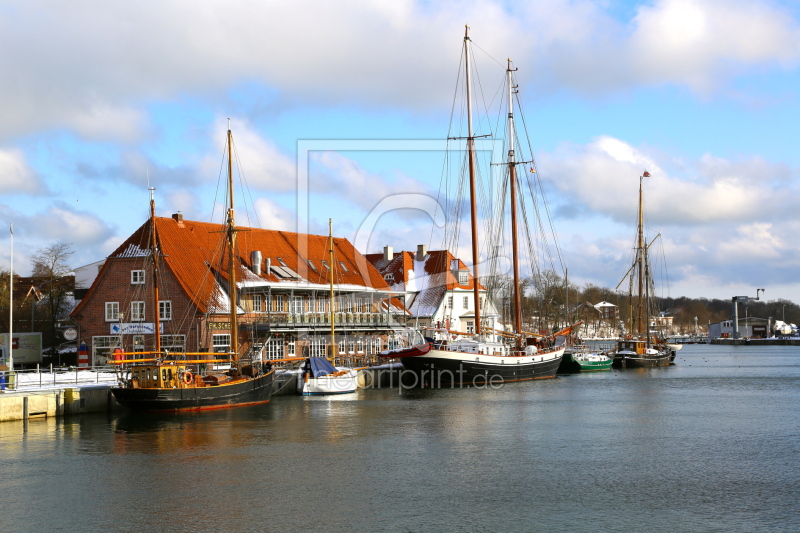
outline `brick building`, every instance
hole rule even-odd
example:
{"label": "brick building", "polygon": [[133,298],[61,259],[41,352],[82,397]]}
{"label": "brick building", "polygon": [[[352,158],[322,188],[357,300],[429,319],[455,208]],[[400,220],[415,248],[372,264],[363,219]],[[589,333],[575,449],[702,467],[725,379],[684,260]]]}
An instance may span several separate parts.
{"label": "brick building", "polygon": [[[394,329],[408,316],[401,299],[393,297],[384,277],[344,238],[334,238],[334,265],[329,264],[328,237],[253,228],[239,228],[235,258],[237,273],[239,340],[243,349],[255,351],[270,359],[323,354],[330,339],[330,268],[334,271],[336,338],[340,353],[355,360],[364,359],[392,344]],[[118,347],[128,351],[151,351],[155,344],[153,255],[150,245],[153,226],[156,231],[159,262],[158,284],[159,298],[158,308],[162,347],[171,352],[225,352],[230,346],[229,275],[223,225],[184,220],[180,214],[170,218],[156,217],[153,222],[148,220],[107,258],[86,294],[72,314],[79,326],[79,341],[90,347],[92,366],[104,364],[112,350]]]}

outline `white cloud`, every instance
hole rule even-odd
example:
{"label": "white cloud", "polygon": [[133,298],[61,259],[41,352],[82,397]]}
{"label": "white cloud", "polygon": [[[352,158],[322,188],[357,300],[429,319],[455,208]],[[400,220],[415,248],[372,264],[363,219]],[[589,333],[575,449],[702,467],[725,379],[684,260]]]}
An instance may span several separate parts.
{"label": "white cloud", "polygon": [[383,199],[396,194],[409,193],[426,193],[428,188],[418,181],[399,172],[394,174],[391,178],[373,173],[368,171],[355,161],[337,152],[324,151],[312,153],[312,161],[321,165],[321,170],[311,169],[311,185],[315,194],[334,195],[367,211],[372,209]]}
{"label": "white cloud", "polygon": [[0,149],[0,180],[0,192],[5,193],[36,193],[42,191],[43,186],[37,174],[28,166],[25,155],[22,150],[16,149],[8,149],[4,150]]}
{"label": "white cloud", "polygon": [[645,147],[635,147],[619,139],[602,136],[583,146],[563,144],[552,154],[543,154],[540,158],[547,171],[545,176],[574,202],[587,207],[590,211],[604,214],[621,223],[634,225],[638,200],[638,177],[647,169],[652,176],[643,181],[647,217],[652,223],[682,225],[757,221],[766,217],[797,216],[787,194],[797,187],[787,182],[790,172],[785,166],[768,163],[758,158],[740,161],[730,161],[707,154],[697,161],[681,161],[682,172],[675,176],[666,169],[676,165],[676,161]]}
{"label": "white cloud", "polygon": [[[294,160],[281,152],[272,140],[263,136],[252,128],[248,121],[241,119],[233,119],[231,124],[234,150],[234,181],[238,182],[239,177],[243,176],[248,187],[272,191],[295,191],[297,187],[296,165]],[[226,139],[227,121],[219,118],[209,131],[210,145],[219,147],[220,151],[203,159],[200,163],[199,173],[209,179],[218,177],[221,173],[227,180],[227,168],[221,167]],[[227,153],[223,156],[227,162]]]}
{"label": "white cloud", "polygon": [[495,58],[513,57],[524,80],[541,80],[552,89],[572,88],[589,94],[649,84],[676,83],[706,92],[726,81],[723,68],[734,72],[753,67],[794,66],[800,56],[800,28],[789,12],[772,3],[740,0],[661,0],[640,6],[633,20],[616,20],[603,3],[575,0],[511,4],[486,0],[459,2],[395,2],[371,1],[258,3],[242,0],[197,3],[189,0],[166,0],[158,5],[100,0],[75,3],[49,3],[45,10],[35,3],[20,2],[0,14],[0,71],[14,73],[14,82],[0,85],[0,99],[7,104],[0,136],[52,127],[69,127],[87,138],[128,141],[141,137],[148,123],[141,111],[148,102],[169,100],[189,94],[201,98],[210,97],[240,83],[255,81],[275,90],[279,98],[328,105],[347,103],[427,107],[449,101],[461,46],[462,22],[474,23],[471,35],[479,47]]}
{"label": "white cloud", "polygon": [[297,227],[296,214],[292,211],[266,198],[258,198],[255,202],[255,209],[260,227],[272,230],[297,232]]}
{"label": "white cloud", "polygon": [[769,2],[757,2],[741,0],[660,0],[651,5],[641,5],[633,22],[635,28],[628,45],[631,51],[633,63],[650,83],[665,82],[685,84],[697,90],[706,92],[726,81],[726,71],[738,71],[754,65],[769,65],[794,66],[800,57],[800,28],[787,11]]}

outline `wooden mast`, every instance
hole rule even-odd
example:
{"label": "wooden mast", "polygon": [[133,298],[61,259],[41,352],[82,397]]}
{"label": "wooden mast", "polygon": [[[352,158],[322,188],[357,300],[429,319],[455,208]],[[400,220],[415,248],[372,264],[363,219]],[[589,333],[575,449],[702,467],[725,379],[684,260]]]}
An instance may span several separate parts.
{"label": "wooden mast", "polygon": [[473,288],[473,294],[475,313],[475,333],[480,335],[481,331],[480,300],[479,287],[478,281],[479,275],[478,231],[477,208],[476,199],[477,195],[475,173],[474,138],[473,134],[472,115],[470,69],[470,40],[468,34],[469,27],[466,25],[464,39],[466,95],[467,101],[468,132],[467,141],[470,193],[471,232],[472,238]]}
{"label": "wooden mast", "polygon": [[151,232],[151,243],[150,247],[153,260],[153,299],[155,338],[155,353],[161,354],[160,310],[159,293],[159,254],[157,246],[154,194],[155,188],[149,186],[150,196]]}
{"label": "wooden mast", "polygon": [[508,93],[508,160],[511,210],[511,226],[513,269],[514,314],[515,332],[517,336],[517,346],[521,346],[521,335],[522,329],[519,269],[517,215],[517,202],[515,156],[514,150],[515,146],[515,135],[513,113],[513,98],[514,88],[512,78],[512,72],[516,70],[511,68],[511,60],[508,59],[507,75]]}
{"label": "wooden mast", "polygon": [[334,255],[332,229],[332,219],[329,219],[329,259],[330,263],[329,274],[329,287],[330,321],[331,325],[330,334],[331,335],[329,359],[335,362],[335,359],[338,354],[338,345],[335,340],[335,307],[334,284]]}
{"label": "wooden mast", "polygon": [[638,284],[637,305],[637,332],[640,336],[644,333],[643,320],[643,307],[644,263],[644,256],[643,219],[642,192],[642,186],[643,176],[640,176],[638,215],[637,250],[637,271],[638,276],[637,280]]}
{"label": "wooden mast", "polygon": [[238,364],[238,354],[239,350],[238,333],[237,300],[235,261],[236,231],[234,217],[234,193],[232,169],[232,133],[230,127],[230,119],[228,119],[227,143],[228,153],[228,175],[229,205],[227,221],[228,258],[230,309],[230,329],[231,341],[232,363],[236,367]]}

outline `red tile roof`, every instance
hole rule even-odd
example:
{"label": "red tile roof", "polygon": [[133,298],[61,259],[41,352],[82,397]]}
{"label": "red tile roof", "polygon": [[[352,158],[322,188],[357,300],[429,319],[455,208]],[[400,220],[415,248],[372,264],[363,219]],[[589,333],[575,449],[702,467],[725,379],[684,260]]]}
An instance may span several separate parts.
{"label": "red tile roof", "polygon": [[[212,300],[218,292],[214,273],[227,282],[228,272],[224,225],[160,217],[155,217],[157,236],[163,261],[174,274],[185,292],[202,313],[214,306]],[[304,281],[313,284],[329,284],[329,270],[322,265],[322,261],[329,263],[328,236],[323,236],[241,227],[237,233],[236,257],[240,265],[237,281],[259,281],[251,270],[251,251],[261,251],[263,263],[269,258],[273,267],[281,266],[279,258]],[[335,284],[357,286],[382,290],[390,290],[381,274],[357,251],[347,239],[334,237]],[[111,254],[109,258],[145,256],[149,255],[151,223],[149,219]],[[288,281],[261,266],[261,280],[277,284]],[[112,262],[106,262],[103,268],[108,268]],[[313,262],[315,270],[308,263],[309,259]]]}

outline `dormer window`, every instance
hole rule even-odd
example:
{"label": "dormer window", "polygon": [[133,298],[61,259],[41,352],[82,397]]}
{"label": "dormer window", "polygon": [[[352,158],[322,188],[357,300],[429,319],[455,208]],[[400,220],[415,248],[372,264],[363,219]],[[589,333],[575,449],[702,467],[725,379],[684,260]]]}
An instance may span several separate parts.
{"label": "dormer window", "polygon": [[465,271],[458,271],[458,281],[459,285],[467,285],[468,283],[468,273]]}
{"label": "dormer window", "polygon": [[344,272],[349,272],[348,268],[346,266],[342,261],[340,261],[340,265]]}
{"label": "dormer window", "polygon": [[308,259],[307,261],[309,266],[312,270],[317,271],[317,269],[315,265],[312,260]]}
{"label": "dormer window", "polygon": [[287,265],[281,257],[277,257],[278,262],[284,267],[287,267]]}
{"label": "dormer window", "polygon": [[321,262],[324,268],[329,269],[329,266],[325,260],[321,260]]}

